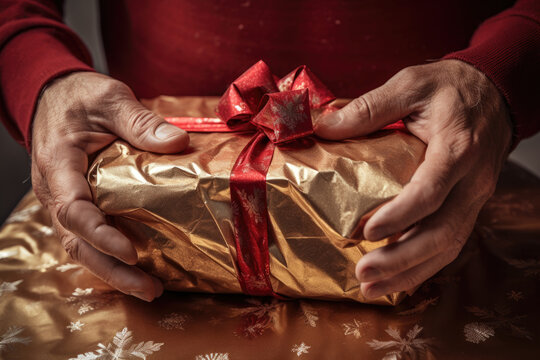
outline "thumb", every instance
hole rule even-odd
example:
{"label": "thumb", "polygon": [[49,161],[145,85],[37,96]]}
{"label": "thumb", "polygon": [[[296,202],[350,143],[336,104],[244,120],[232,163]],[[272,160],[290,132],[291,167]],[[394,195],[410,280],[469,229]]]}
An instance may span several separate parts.
{"label": "thumb", "polygon": [[382,86],[367,93],[353,100],[344,107],[336,111],[321,116],[316,122],[314,126],[314,130],[317,135],[323,138],[334,140],[366,135],[371,133],[389,124],[397,121],[409,115],[412,111],[410,104],[413,103],[407,94],[411,94],[411,91],[406,91],[403,85],[398,82],[395,76]]}
{"label": "thumb", "polygon": [[122,109],[117,113],[116,118],[113,123],[113,129],[114,133],[134,146],[143,150],[160,153],[174,153],[183,151],[189,145],[189,137],[186,131],[166,122],[164,119],[146,108],[136,100],[125,100],[128,102],[119,108]]}

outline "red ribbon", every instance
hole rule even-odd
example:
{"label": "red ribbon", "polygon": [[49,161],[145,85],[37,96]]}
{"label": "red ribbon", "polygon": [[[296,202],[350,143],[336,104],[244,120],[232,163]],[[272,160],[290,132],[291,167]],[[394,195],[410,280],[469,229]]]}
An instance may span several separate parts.
{"label": "red ribbon", "polygon": [[272,289],[269,266],[268,237],[269,220],[266,198],[266,175],[272,159],[275,147],[313,134],[311,109],[323,108],[333,110],[326,105],[336,98],[307,67],[302,65],[281,79],[274,76],[263,61],[259,61],[232,83],[220,100],[217,110],[218,118],[200,118],[178,117],[166,118],[167,121],[188,131],[211,132],[255,131],[253,137],[240,153],[231,171],[230,185],[232,216],[237,254],[238,278],[240,285],[246,294],[262,296],[272,295],[277,296]]}
{"label": "red ribbon", "polygon": [[[221,98],[217,110],[218,118],[169,117],[167,121],[188,131],[197,132],[222,132],[255,131],[253,137],[240,153],[231,171],[230,185],[232,216],[237,254],[238,280],[245,294],[264,296],[270,295],[279,297],[272,289],[269,266],[268,237],[269,220],[266,198],[266,176],[276,146],[308,136],[313,134],[311,109],[318,109],[323,112],[336,110],[328,104],[336,98],[306,66],[300,66],[281,79],[274,76],[263,61],[259,61],[232,83]],[[402,121],[389,126],[385,129],[404,129]]]}

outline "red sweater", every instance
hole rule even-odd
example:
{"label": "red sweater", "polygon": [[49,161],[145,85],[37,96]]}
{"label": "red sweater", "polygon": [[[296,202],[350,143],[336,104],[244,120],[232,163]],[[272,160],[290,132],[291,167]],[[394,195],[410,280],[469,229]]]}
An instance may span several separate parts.
{"label": "red sweater", "polygon": [[[259,59],[265,60],[277,75],[283,75],[299,64],[307,64],[337,96],[355,97],[381,84],[403,67],[441,58],[460,59],[473,65],[492,80],[507,100],[512,113],[517,141],[540,130],[540,0],[519,0],[512,8],[512,1],[426,0],[401,1],[383,0],[274,0],[270,1],[242,0],[183,1],[179,0],[101,1],[102,30],[110,74],[128,84],[138,97],[153,97],[161,94],[174,95],[220,95],[231,81]],[[40,90],[52,79],[70,72],[91,69],[91,57],[80,39],[62,23],[61,11],[53,0],[0,0],[0,79],[1,97],[0,118],[14,137],[28,148],[32,117]]]}

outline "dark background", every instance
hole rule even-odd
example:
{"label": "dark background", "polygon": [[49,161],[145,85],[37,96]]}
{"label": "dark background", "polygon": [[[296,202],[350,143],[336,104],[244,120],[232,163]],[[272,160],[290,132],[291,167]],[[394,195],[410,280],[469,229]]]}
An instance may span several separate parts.
{"label": "dark background", "polygon": [[[0,126],[0,225],[5,219],[24,194],[28,192],[31,186],[30,173],[30,160],[24,148],[16,143],[2,126]],[[107,73],[99,27],[98,0],[65,0],[65,20],[81,37],[89,48],[92,54],[95,68],[100,72]],[[511,159],[540,176],[540,133],[533,138],[523,141],[510,156]]]}

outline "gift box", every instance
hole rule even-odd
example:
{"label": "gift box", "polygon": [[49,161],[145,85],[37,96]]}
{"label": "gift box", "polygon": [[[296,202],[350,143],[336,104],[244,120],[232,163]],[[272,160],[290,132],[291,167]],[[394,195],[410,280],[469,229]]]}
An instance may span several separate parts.
{"label": "gift box", "polygon": [[423,159],[425,145],[398,125],[365,137],[336,142],[323,140],[312,135],[312,124],[321,114],[342,107],[348,100],[336,99],[306,67],[300,67],[281,79],[274,77],[264,63],[259,62],[235,81],[222,97],[160,97],[142,102],[151,110],[190,132],[190,147],[182,153],[165,155],[141,151],[119,139],[96,156],[89,170],[88,177],[95,202],[115,226],[132,239],[139,254],[138,266],[163,280],[165,289],[190,292],[239,293],[286,298],[346,299],[379,304],[396,305],[406,294],[402,292],[367,301],[361,294],[355,275],[355,265],[364,254],[393,240],[389,238],[375,242],[362,240],[362,226],[375,210],[400,192]]}

